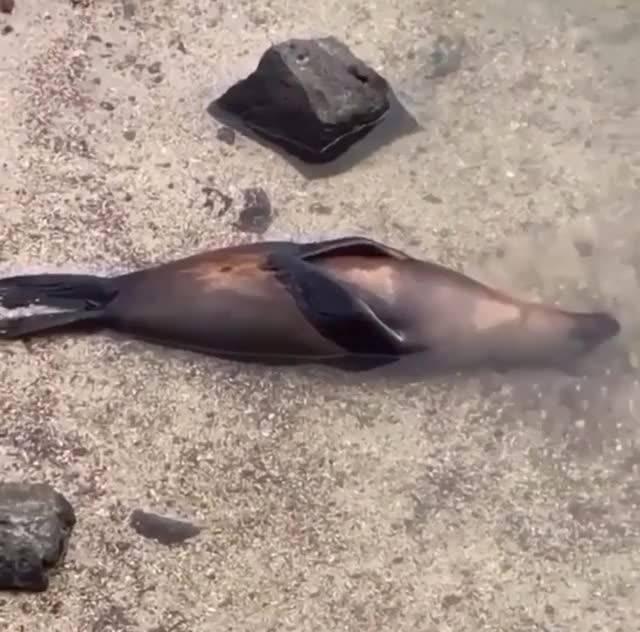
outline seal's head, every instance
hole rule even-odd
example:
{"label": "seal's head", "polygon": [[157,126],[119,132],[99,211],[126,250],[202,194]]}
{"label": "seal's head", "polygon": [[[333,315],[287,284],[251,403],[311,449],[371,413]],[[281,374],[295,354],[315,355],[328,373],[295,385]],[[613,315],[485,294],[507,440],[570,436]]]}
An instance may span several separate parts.
{"label": "seal's head", "polygon": [[491,335],[492,344],[487,346],[497,363],[509,366],[518,365],[535,365],[566,366],[619,334],[621,327],[619,321],[606,312],[576,312],[562,309],[549,305],[534,303],[523,303],[520,308],[521,313],[519,318],[506,326],[497,326]]}
{"label": "seal's head", "polygon": [[580,344],[585,352],[589,351],[618,335],[621,329],[619,321],[605,312],[594,312],[592,313],[576,313],[570,314],[573,324],[569,332],[569,336]]}

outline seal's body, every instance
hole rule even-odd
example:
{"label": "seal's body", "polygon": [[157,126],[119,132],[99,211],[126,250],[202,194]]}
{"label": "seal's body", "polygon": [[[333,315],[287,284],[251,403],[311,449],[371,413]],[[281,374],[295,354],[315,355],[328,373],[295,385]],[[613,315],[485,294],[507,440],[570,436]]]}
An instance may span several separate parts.
{"label": "seal's body", "polygon": [[388,364],[408,355],[421,353],[431,368],[461,368],[483,365],[500,366],[555,365],[587,352],[618,333],[620,326],[614,317],[601,312],[579,313],[517,299],[443,266],[418,259],[380,243],[358,237],[308,243],[275,241],[228,247],[114,277],[61,274],[26,275],[0,279],[0,306],[12,308],[37,304],[66,310],[0,321],[0,338],[18,338],[83,325],[104,327],[156,343],[234,358],[273,363],[326,363],[365,368]]}

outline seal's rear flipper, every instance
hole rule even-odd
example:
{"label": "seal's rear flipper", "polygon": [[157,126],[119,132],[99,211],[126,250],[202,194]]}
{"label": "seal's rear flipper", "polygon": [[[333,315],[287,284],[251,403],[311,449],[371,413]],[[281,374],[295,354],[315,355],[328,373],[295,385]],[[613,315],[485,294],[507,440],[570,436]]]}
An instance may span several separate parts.
{"label": "seal's rear flipper", "polygon": [[44,273],[0,278],[0,305],[7,309],[37,305],[59,308],[78,309],[94,306],[104,306],[117,295],[117,280],[93,275]]}
{"label": "seal's rear flipper", "polygon": [[104,313],[100,310],[88,310],[86,311],[62,312],[57,313],[39,314],[17,318],[0,320],[0,340],[20,339],[27,338],[36,334],[47,334],[59,329],[78,329],[82,326],[100,326]]}
{"label": "seal's rear flipper", "polygon": [[34,305],[68,310],[63,312],[30,315],[24,317],[4,319],[0,320],[0,339],[13,339],[29,337],[35,334],[44,334],[61,329],[75,329],[98,326],[105,322],[105,309],[109,303],[117,294],[118,280],[114,279],[90,275],[72,274],[54,274],[44,273],[0,278],[0,306],[6,309],[22,308]]}
{"label": "seal's rear flipper", "polygon": [[411,351],[403,333],[391,327],[363,300],[320,268],[296,256],[286,252],[281,252],[270,255],[266,267],[274,272],[276,278],[286,288],[303,314],[323,336],[331,340],[352,354],[395,356],[403,355]]}

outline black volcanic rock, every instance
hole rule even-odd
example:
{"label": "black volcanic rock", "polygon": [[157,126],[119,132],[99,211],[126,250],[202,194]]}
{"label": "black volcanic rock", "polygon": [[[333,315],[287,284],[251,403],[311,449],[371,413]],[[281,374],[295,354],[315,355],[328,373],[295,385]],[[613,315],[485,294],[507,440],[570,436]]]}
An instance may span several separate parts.
{"label": "black volcanic rock", "polygon": [[0,484],[0,589],[6,590],[45,591],[49,584],[47,570],[59,564],[64,557],[70,536],[76,521],[74,510],[66,499],[48,485],[12,482]]}
{"label": "black volcanic rock", "polygon": [[265,190],[258,187],[243,190],[244,200],[244,205],[234,225],[241,231],[262,234],[268,229],[273,220],[272,209],[270,200]]}
{"label": "black volcanic rock", "polygon": [[363,138],[381,122],[390,108],[390,87],[386,80],[353,54],[347,46],[332,36],[318,39],[293,39],[271,46],[262,56],[255,71],[232,86],[209,106],[209,112],[218,118],[231,117],[241,124],[228,123],[241,131],[248,131],[276,145],[305,162],[318,164],[331,162],[342,154],[357,141]]}

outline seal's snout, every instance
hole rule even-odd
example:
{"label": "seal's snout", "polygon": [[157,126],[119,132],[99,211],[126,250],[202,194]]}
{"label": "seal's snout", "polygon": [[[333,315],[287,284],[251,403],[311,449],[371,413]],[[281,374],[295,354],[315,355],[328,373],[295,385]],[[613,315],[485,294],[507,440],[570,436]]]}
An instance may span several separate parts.
{"label": "seal's snout", "polygon": [[584,345],[585,349],[590,349],[597,346],[614,337],[620,332],[621,327],[619,321],[607,313],[601,312],[581,314],[573,314],[574,324],[571,331],[571,336],[579,341]]}

